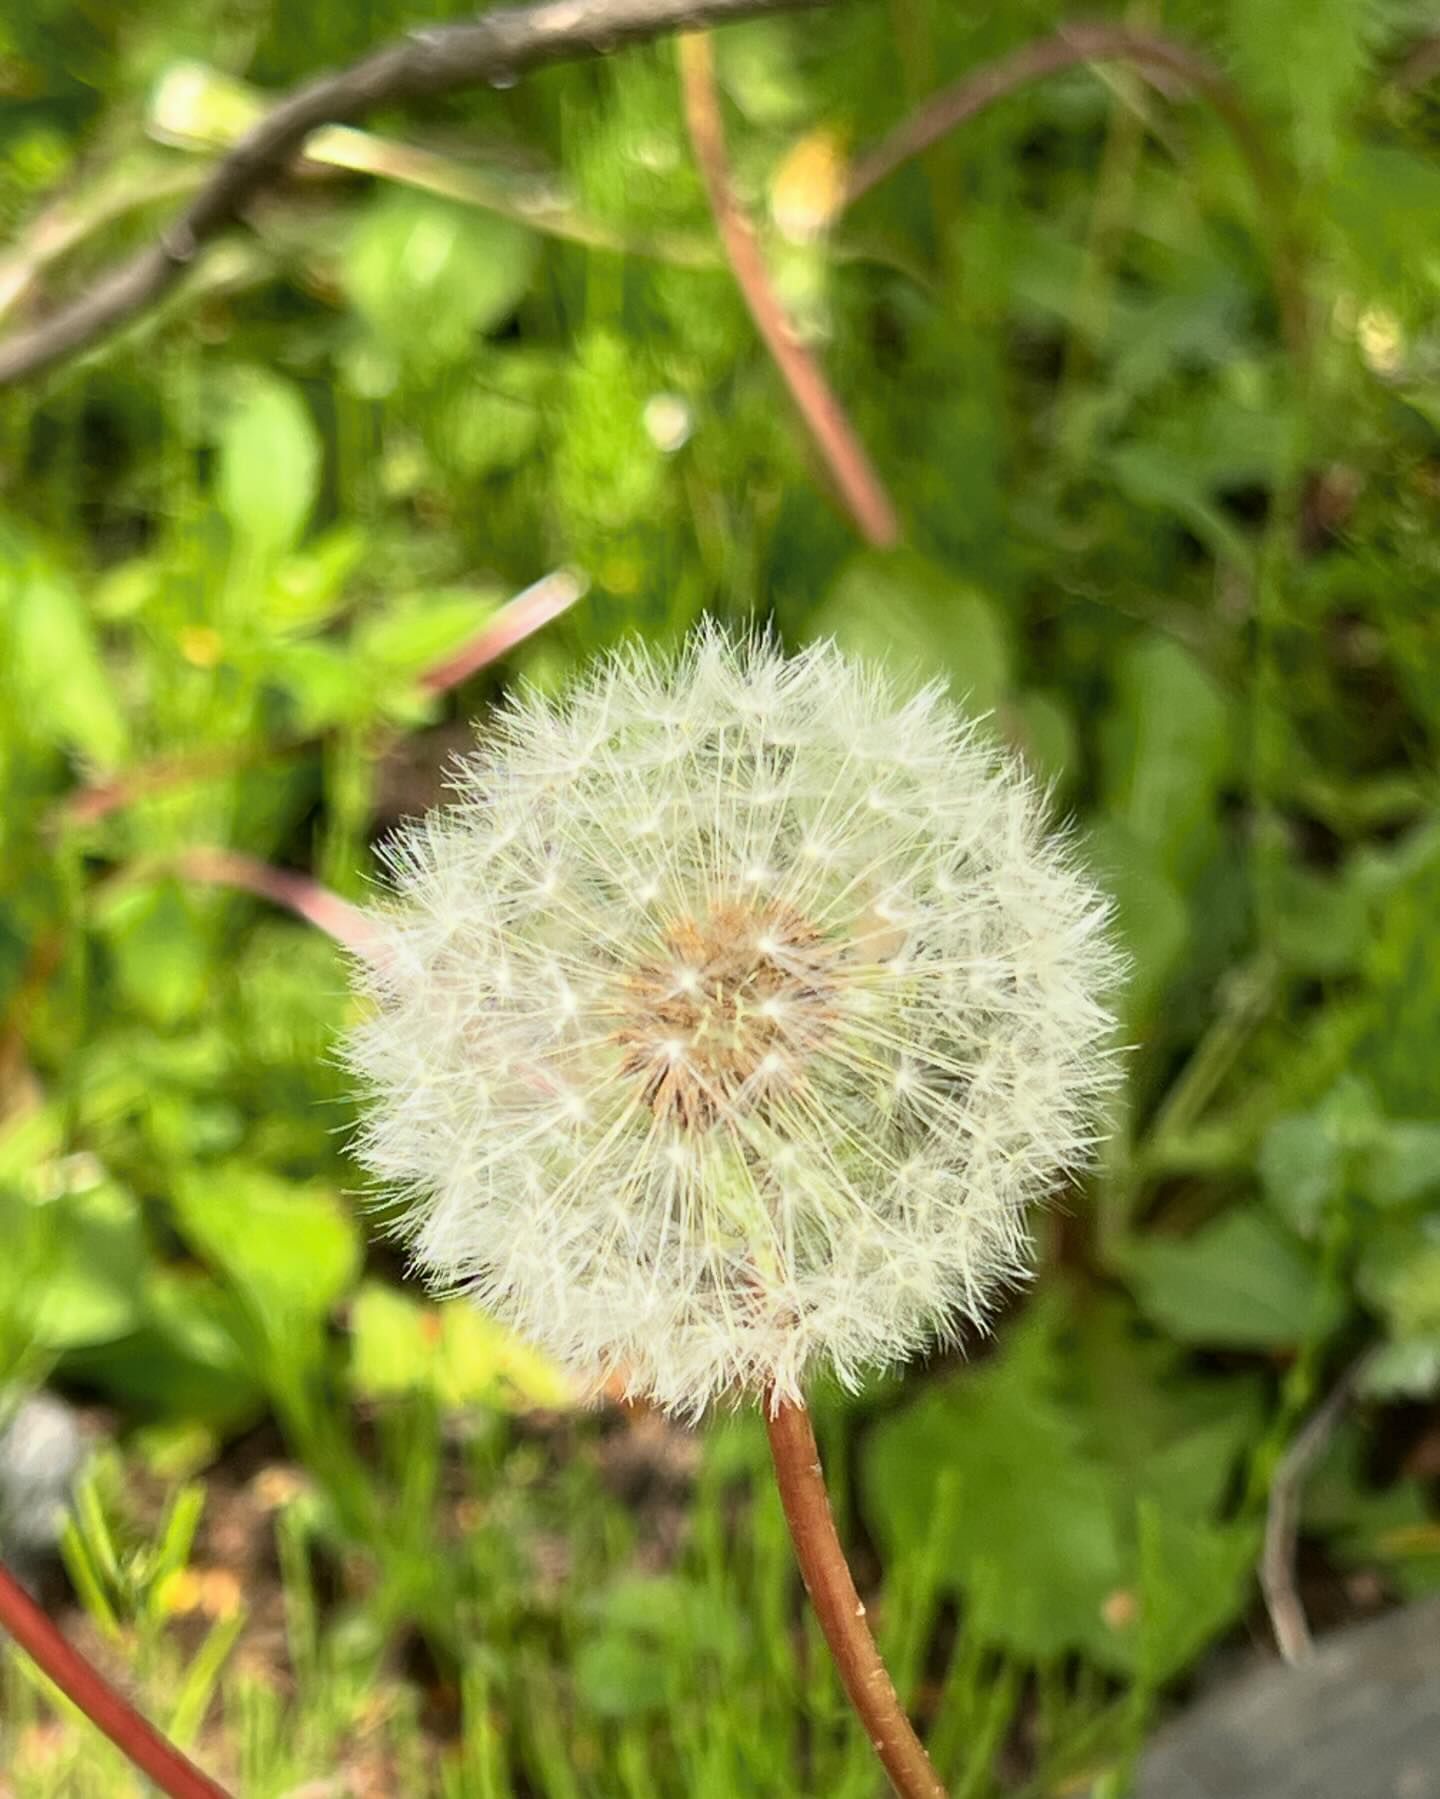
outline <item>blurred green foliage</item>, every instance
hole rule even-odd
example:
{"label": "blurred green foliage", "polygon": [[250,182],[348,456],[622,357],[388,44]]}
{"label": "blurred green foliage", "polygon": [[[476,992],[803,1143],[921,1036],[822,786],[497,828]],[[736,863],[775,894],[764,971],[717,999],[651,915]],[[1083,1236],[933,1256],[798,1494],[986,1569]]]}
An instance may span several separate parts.
{"label": "blurred green foliage", "polygon": [[[1440,1389],[1440,612],[1440,96],[1406,80],[1429,10],[1404,0],[1169,0],[1124,14],[1201,46],[1226,70],[1281,176],[1267,208],[1221,122],[1200,103],[1169,104],[1122,66],[1059,75],[988,111],[806,242],[777,228],[818,145],[869,143],[933,88],[1058,22],[1051,0],[994,9],[927,0],[858,0],[829,14],[735,27],[717,45],[737,179],[774,272],[898,503],[906,547],[883,555],[856,543],[719,256],[680,118],[672,46],[661,44],[371,120],[254,204],[153,317],[0,404],[0,1346],[10,1398],[43,1381],[109,1408],[120,1440],[87,1474],[65,1558],[97,1629],[124,1633],[140,1680],[251,1796],[336,1768],[382,1769],[380,1791],[597,1795],[873,1794],[876,1779],[808,1623],[795,1630],[788,1554],[753,1419],[707,1429],[672,1551],[655,1555],[655,1516],[603,1475],[615,1422],[568,1419],[565,1383],[488,1319],[408,1292],[355,1205],[347,1097],[328,1053],[348,1009],[334,946],[258,899],[186,878],[184,852],[222,846],[363,897],[383,827],[436,797],[445,748],[519,674],[546,684],[627,631],[670,642],[705,608],[937,673],[1034,762],[1114,895],[1134,969],[1122,1000],[1130,1077],[1093,1185],[1042,1222],[1039,1289],[973,1357],[819,1410],[846,1517],[879,1556],[878,1625],[956,1794],[1116,1792],[1164,1693],[1249,1611],[1267,1485],[1302,1419],[1361,1353],[1363,1392],[1311,1489],[1304,1525],[1334,1571],[1365,1568],[1398,1597],[1440,1582],[1432,1403]],[[446,9],[193,0],[106,10],[47,0],[0,21],[0,303],[13,325],[155,230],[230,129],[220,75],[275,91]],[[276,1517],[289,1696],[236,1657],[248,1595],[177,1647],[205,1488],[272,1425],[303,1473]],[[518,590],[561,563],[585,572],[589,598],[487,675],[442,701],[420,681]],[[57,1749],[29,1727],[48,1703],[17,1662],[7,1672],[15,1791],[115,1794],[124,1776],[83,1733]],[[1287,343],[1276,300],[1274,246],[1289,236],[1307,295],[1310,344]],[[134,1503],[137,1469],[169,1493],[158,1516]],[[60,215],[75,228],[59,257],[41,227]]]}

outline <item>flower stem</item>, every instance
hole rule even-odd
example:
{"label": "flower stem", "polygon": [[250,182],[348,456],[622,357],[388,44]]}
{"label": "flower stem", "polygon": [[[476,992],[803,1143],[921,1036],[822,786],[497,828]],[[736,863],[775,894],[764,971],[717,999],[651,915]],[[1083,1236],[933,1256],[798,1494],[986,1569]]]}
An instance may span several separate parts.
{"label": "flower stem", "polygon": [[131,1761],[171,1799],[229,1799],[224,1790],[205,1775],[124,1700],[66,1638],[2,1565],[0,1565],[0,1624],[41,1669]]}
{"label": "flower stem", "polygon": [[864,1726],[900,1799],[945,1799],[945,1790],[907,1717],[871,1633],[833,1522],[814,1433],[805,1407],[769,1398],[764,1407],[779,1492],[805,1585],[853,1707]]}

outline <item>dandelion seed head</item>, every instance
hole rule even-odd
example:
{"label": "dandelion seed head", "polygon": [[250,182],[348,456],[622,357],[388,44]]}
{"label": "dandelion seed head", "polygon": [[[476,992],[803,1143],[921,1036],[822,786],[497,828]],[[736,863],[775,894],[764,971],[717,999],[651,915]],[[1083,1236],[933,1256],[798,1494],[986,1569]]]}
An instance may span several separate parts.
{"label": "dandelion seed head", "polygon": [[1029,1266],[1028,1209],[1086,1161],[1116,1069],[1105,997],[1118,973],[1105,900],[1077,866],[1069,839],[1049,833],[1037,787],[933,687],[912,694],[825,643],[788,658],[766,639],[733,640],[706,625],[671,662],[634,647],[597,664],[558,700],[520,693],[452,777],[454,802],[406,826],[383,850],[392,891],[376,916],[388,952],[357,970],[370,1003],[345,1052],[367,1095],[357,1150],[376,1180],[401,1197],[400,1224],[417,1266],[438,1289],[463,1291],[579,1373],[693,1418],[715,1399],[760,1393],[793,1400],[821,1366],[848,1384],[976,1321]]}

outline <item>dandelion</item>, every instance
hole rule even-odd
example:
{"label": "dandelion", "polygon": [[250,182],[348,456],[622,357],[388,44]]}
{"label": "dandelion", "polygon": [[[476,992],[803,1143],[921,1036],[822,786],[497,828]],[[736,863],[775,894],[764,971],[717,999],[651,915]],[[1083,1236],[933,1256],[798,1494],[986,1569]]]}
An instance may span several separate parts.
{"label": "dandelion", "polygon": [[933,686],[911,693],[825,643],[788,658],[767,638],[732,639],[705,625],[672,662],[632,647],[600,663],[557,702],[522,693],[452,779],[455,802],[402,830],[386,851],[394,891],[377,921],[385,951],[361,969],[372,1007],[347,1049],[369,1095],[358,1151],[371,1172],[403,1199],[398,1220],[417,1265],[438,1288],[466,1293],[580,1374],[692,1420],[717,1399],[760,1398],[780,1457],[815,1460],[802,1392],[821,1369],[847,1385],[984,1319],[1028,1265],[1027,1211],[1084,1161],[1113,1071],[1104,995],[1115,974],[1104,899],[1079,870],[1069,841],[1047,833],[1042,792]]}

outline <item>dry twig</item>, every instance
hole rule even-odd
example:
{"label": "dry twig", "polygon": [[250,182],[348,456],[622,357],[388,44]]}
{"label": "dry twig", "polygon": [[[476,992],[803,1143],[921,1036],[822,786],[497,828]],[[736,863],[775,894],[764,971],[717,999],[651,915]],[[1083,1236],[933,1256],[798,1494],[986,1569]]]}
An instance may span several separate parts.
{"label": "dry twig", "polygon": [[1368,1358],[1363,1356],[1347,1370],[1295,1438],[1277,1468],[1270,1488],[1259,1576],[1264,1599],[1280,1655],[1290,1666],[1302,1662],[1312,1653],[1313,1641],[1294,1577],[1302,1487],[1309,1472],[1326,1447]]}
{"label": "dry twig", "polygon": [[48,368],[103,338],[163,296],[193,264],[204,246],[234,221],[243,206],[300,152],[307,136],[320,126],[350,121],[380,106],[430,98],[486,82],[502,84],[545,62],[599,55],[630,42],[777,10],[796,10],[825,0],[544,0],[535,6],[494,10],[470,22],[416,29],[351,66],[303,84],[271,110],[220,163],[184,212],[152,243],[49,318],[0,342],[0,385],[13,383]]}

